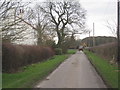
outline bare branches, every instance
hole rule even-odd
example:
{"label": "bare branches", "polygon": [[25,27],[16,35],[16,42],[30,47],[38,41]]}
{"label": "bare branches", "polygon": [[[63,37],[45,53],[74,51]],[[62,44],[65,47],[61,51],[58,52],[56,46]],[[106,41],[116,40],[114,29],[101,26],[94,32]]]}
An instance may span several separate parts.
{"label": "bare branches", "polygon": [[[79,3],[80,2],[68,1],[64,1],[62,2],[46,2],[46,7],[45,7],[41,9],[45,12],[44,13],[48,14],[48,16],[50,20],[55,27],[54,27],[58,37],[58,44],[61,44],[64,38],[67,35],[67,31],[69,35],[69,33],[70,29],[65,30],[67,29],[65,28],[71,28],[68,26],[73,24],[78,26],[76,27],[83,28],[85,24],[85,17],[86,11],[83,9],[81,7]],[[76,28],[74,27],[73,27],[74,29]],[[76,33],[75,31],[74,33]]]}
{"label": "bare branches", "polygon": [[22,13],[21,10],[24,11],[20,8],[22,8],[28,3],[22,3],[18,1],[19,2],[16,2],[12,0],[3,0],[0,5],[0,22],[1,20],[0,25],[0,34],[2,34],[2,37],[3,41],[9,40],[9,42],[12,42],[18,39],[19,38],[23,38],[19,35],[26,30],[26,26],[25,28],[26,25],[23,25],[21,22],[23,21],[19,18],[16,18]]}
{"label": "bare branches", "polygon": [[15,16],[18,18],[26,24],[30,26],[31,27],[36,30],[37,28],[33,26],[33,25],[26,21],[22,18],[18,16]]}
{"label": "bare branches", "polygon": [[111,24],[108,20],[107,23],[106,27],[109,29],[110,29],[111,34],[116,37],[117,37],[117,25],[115,21],[114,20]]}
{"label": "bare branches", "polygon": [[[70,34],[72,31],[72,34],[78,34],[82,32],[80,31],[86,31],[82,29],[85,27],[85,19],[86,11],[80,6],[79,2],[73,1],[49,2],[51,1],[47,2],[39,4],[39,3],[34,6],[36,7],[28,7],[25,9],[24,9],[26,4],[24,4],[20,2],[13,2],[9,0],[9,2],[8,2],[5,0],[0,5],[0,11],[1,9],[0,15],[1,21],[3,21],[4,22],[0,23],[1,27],[0,29],[4,34],[3,38],[6,36],[15,40],[18,37],[15,35],[21,35],[25,29],[27,29],[31,28],[35,30],[37,38],[38,38],[38,44],[42,44],[42,41],[44,41],[44,37],[48,36],[49,34],[49,37],[53,37],[53,36],[57,35],[58,39],[58,44],[62,44],[63,41],[67,34]],[[74,26],[71,28],[72,24]]]}

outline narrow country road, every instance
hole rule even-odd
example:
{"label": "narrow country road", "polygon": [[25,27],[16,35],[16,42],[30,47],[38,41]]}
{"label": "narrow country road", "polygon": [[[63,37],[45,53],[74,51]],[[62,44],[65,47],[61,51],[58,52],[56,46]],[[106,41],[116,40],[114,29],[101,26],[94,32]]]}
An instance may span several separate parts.
{"label": "narrow country road", "polygon": [[64,62],[54,71],[44,80],[36,85],[36,88],[106,88],[106,87],[101,78],[97,73],[94,68],[89,61],[84,53],[81,51],[79,52],[78,50],[78,52],[70,57]]}

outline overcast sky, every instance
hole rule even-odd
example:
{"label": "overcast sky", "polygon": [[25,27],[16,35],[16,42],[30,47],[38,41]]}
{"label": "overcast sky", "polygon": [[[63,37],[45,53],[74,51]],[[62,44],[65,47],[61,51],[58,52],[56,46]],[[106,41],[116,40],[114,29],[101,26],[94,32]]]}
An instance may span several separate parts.
{"label": "overcast sky", "polygon": [[[87,24],[88,28],[92,30],[93,28],[93,21],[95,24],[95,36],[110,36],[112,35],[110,31],[106,26],[108,20],[110,23],[116,22],[117,18],[117,0],[79,0],[83,8],[85,8],[87,11]],[[80,39],[81,38],[85,38],[83,37],[89,36],[87,34],[85,35],[81,35]],[[91,37],[93,35],[92,31],[91,33]]]}
{"label": "overcast sky", "polygon": [[[95,25],[95,36],[114,36],[111,34],[111,30],[107,28],[107,21],[111,24],[115,24],[113,23],[117,21],[117,0],[78,0],[81,4],[84,9],[87,10],[87,14],[86,19],[87,19],[86,24],[87,22],[87,26],[91,31],[91,36],[93,35],[93,31],[92,33],[93,27],[93,21]],[[81,39],[89,36],[87,33],[86,35],[84,34],[82,35],[80,35],[77,37]],[[47,0],[33,0],[39,2],[43,2]],[[24,0],[27,1],[34,1],[32,0]],[[56,1],[60,1],[62,0],[58,0]]]}
{"label": "overcast sky", "polygon": [[[78,0],[81,4],[84,9],[87,10],[87,14],[86,19],[87,17],[86,25],[87,23],[87,29],[88,27],[91,31],[90,35],[92,36],[93,34],[93,21],[95,25],[95,36],[114,36],[111,34],[111,30],[107,28],[107,21],[112,24],[113,23],[114,25],[114,22],[117,22],[117,0]],[[77,37],[78,39],[82,39],[89,36],[89,34],[81,34],[83,35],[78,35]],[[30,1],[35,2],[33,1],[42,2],[47,1],[45,0],[22,0],[25,1]]]}

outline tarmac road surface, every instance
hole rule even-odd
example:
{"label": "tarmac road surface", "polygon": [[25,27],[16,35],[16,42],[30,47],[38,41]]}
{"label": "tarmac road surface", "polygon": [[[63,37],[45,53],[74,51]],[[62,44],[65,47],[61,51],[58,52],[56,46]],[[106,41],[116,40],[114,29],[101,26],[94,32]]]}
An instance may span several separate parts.
{"label": "tarmac road surface", "polygon": [[95,70],[94,68],[89,61],[86,56],[82,51],[77,51],[76,54],[75,54],[71,56],[67,59],[55,70],[44,80],[39,83],[34,87],[38,88],[106,88],[106,86],[101,78]]}

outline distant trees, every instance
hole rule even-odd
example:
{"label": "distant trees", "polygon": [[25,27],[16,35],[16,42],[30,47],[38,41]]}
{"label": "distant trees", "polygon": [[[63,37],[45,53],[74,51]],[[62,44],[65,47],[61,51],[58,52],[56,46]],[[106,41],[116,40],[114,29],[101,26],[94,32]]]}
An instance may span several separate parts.
{"label": "distant trees", "polygon": [[[115,37],[111,37],[101,36],[97,36],[99,37],[95,37],[95,46],[97,46],[103,44],[114,42],[116,42],[117,39]],[[85,44],[84,43],[89,47],[92,47],[93,45],[93,37],[88,37],[84,39],[81,41],[81,44]]]}

